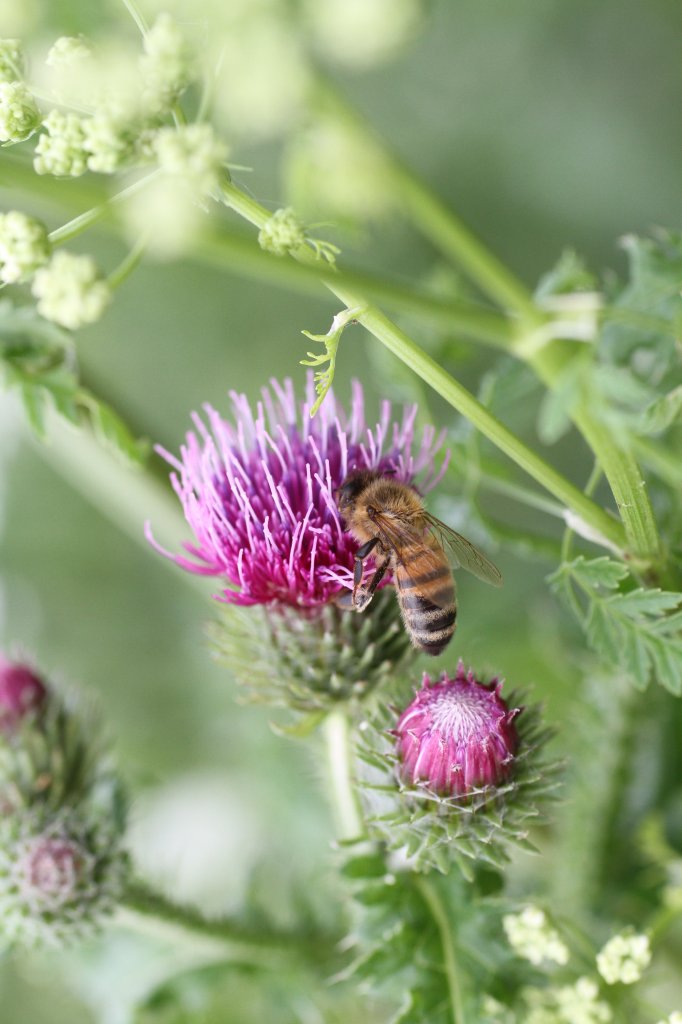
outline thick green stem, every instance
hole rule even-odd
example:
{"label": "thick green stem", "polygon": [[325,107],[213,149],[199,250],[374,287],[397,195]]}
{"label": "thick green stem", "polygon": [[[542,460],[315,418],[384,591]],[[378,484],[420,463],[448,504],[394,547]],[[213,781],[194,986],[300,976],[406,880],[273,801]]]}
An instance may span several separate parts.
{"label": "thick green stem", "polygon": [[143,887],[130,886],[114,920],[119,925],[157,938],[175,945],[191,945],[205,958],[214,961],[239,963],[280,972],[291,968],[295,963],[304,968],[312,962],[331,962],[333,942],[332,937],[293,932],[263,931],[248,930],[228,920],[207,920],[191,908],[176,905]]}
{"label": "thick green stem", "polygon": [[363,837],[365,830],[360,807],[353,780],[350,723],[348,716],[341,708],[330,712],[324,720],[323,727],[327,747],[330,787],[338,837],[342,840],[353,840]]}
{"label": "thick green stem", "polygon": [[455,946],[450,922],[435,887],[433,883],[427,876],[415,874],[414,878],[416,887],[420,892],[429,908],[438,929],[444,956],[444,968],[449,990],[453,1024],[466,1024]]}

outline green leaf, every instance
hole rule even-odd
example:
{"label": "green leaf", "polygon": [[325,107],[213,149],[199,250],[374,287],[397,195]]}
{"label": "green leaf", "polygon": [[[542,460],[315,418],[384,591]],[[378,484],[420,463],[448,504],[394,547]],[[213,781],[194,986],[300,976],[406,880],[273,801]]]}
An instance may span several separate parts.
{"label": "green leaf", "polygon": [[644,436],[660,434],[674,424],[682,419],[682,384],[669,392],[659,399],[653,402],[642,412],[635,429],[639,434]]}
{"label": "green leaf", "polygon": [[588,561],[581,557],[563,565],[549,579],[550,585],[566,600],[585,630],[590,646],[597,651],[611,668],[616,667],[629,677],[638,689],[645,689],[653,675],[664,688],[677,695],[682,694],[682,611],[676,611],[682,604],[682,594],[652,589],[638,588],[626,592],[612,593],[628,575],[625,565],[604,557]]}

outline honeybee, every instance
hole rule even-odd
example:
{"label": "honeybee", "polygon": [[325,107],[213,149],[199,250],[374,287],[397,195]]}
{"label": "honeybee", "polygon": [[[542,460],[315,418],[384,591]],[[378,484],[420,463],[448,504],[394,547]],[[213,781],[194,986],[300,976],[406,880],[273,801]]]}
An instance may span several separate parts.
{"label": "honeybee", "polygon": [[[337,493],[338,507],[346,528],[360,544],[355,556],[352,607],[362,613],[367,607],[388,569],[392,573],[404,624],[413,644],[427,654],[435,656],[441,653],[455,633],[457,612],[455,584],[450,562],[472,573],[480,579],[495,586],[501,586],[502,574],[475,546],[427,511],[419,494],[413,487],[373,470],[361,470],[350,473]],[[372,553],[377,568],[368,583],[363,585],[364,561]]]}

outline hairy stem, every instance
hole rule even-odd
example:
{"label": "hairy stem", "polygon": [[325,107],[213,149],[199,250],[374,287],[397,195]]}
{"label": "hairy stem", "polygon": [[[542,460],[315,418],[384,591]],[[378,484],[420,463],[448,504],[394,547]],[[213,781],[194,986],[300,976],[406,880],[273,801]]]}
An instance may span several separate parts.
{"label": "hairy stem", "polygon": [[323,727],[327,748],[330,786],[338,837],[342,840],[354,840],[360,838],[365,832],[361,811],[352,776],[352,756],[350,722],[346,713],[339,708],[330,712],[324,720]]}
{"label": "hairy stem", "polygon": [[124,927],[169,941],[174,945],[191,943],[212,960],[235,962],[280,971],[290,969],[297,960],[303,967],[306,963],[331,961],[333,942],[331,937],[287,931],[265,930],[250,930],[229,920],[208,920],[191,908],[177,905],[141,886],[133,885],[128,889],[115,918],[116,923]]}
{"label": "hairy stem", "polygon": [[450,998],[453,1024],[466,1024],[463,1003],[455,946],[449,920],[433,882],[426,875],[414,874],[415,884],[429,908],[438,929],[444,956],[444,967]]}

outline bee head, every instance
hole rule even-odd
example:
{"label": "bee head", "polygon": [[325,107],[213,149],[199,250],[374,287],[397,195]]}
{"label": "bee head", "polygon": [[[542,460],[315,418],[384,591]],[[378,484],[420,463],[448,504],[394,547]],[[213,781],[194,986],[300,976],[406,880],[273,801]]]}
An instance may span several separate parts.
{"label": "bee head", "polygon": [[359,497],[369,484],[382,475],[372,470],[357,470],[350,473],[335,493],[335,497],[340,513],[345,516],[352,511]]}

